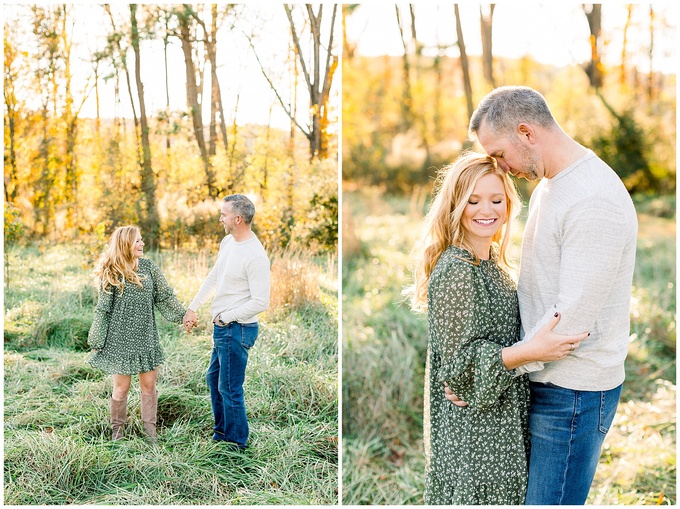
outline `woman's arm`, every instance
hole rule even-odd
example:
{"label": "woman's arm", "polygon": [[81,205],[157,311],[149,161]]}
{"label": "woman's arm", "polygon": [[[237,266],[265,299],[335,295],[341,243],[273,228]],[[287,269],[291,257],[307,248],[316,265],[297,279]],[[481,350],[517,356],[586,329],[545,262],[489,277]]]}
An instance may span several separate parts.
{"label": "woman's arm", "polygon": [[488,338],[488,326],[493,320],[486,290],[482,281],[478,279],[473,265],[463,261],[441,260],[431,276],[428,288],[428,318],[432,351],[440,357],[440,369],[434,374],[441,383],[449,386],[454,393],[474,407],[487,408],[497,404],[500,397],[514,381],[514,375],[507,370],[502,360],[501,346]]}
{"label": "woman's arm", "polygon": [[114,294],[115,289],[111,287],[106,291],[102,290],[104,285],[100,284],[98,295],[98,302],[95,308],[93,320],[88,335],[88,345],[94,350],[100,350],[105,346],[110,320],[110,316],[113,308]]}
{"label": "woman's arm", "polygon": [[176,296],[173,289],[172,289],[156,264],[149,260],[149,264],[153,282],[154,300],[154,304],[165,318],[169,321],[175,323],[181,323],[186,310]]}

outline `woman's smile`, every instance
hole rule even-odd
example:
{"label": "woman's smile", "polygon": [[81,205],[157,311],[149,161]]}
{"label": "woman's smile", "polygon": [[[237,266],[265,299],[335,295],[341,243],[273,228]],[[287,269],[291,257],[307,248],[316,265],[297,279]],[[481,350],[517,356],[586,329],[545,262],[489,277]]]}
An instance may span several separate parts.
{"label": "woman's smile", "polygon": [[474,222],[483,226],[490,226],[495,224],[498,220],[497,218],[492,218],[494,219],[475,219],[473,220]]}

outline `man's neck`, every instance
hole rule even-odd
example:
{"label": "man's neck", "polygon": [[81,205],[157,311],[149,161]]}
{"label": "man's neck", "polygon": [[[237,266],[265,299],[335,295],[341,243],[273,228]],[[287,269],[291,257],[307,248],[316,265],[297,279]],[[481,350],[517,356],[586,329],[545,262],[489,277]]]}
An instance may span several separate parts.
{"label": "man's neck", "polygon": [[252,238],[255,236],[250,227],[246,227],[237,231],[232,231],[231,233],[234,238],[237,242],[243,242]]}
{"label": "man's neck", "polygon": [[552,158],[547,163],[545,167],[545,178],[552,178],[573,164],[587,154],[587,149],[578,143],[563,132],[561,132],[553,145],[556,149],[552,155]]}

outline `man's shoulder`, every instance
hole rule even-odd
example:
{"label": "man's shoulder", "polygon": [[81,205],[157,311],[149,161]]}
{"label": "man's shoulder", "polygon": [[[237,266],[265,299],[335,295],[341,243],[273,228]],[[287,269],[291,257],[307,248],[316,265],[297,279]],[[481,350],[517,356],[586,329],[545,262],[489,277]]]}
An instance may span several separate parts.
{"label": "man's shoulder", "polygon": [[260,251],[265,252],[264,246],[263,245],[255,233],[252,234],[254,235],[242,243],[247,246],[248,246],[248,248]]}
{"label": "man's shoulder", "polygon": [[222,241],[220,245],[220,251],[228,250],[237,256],[246,256],[249,258],[269,258],[262,244],[257,236],[255,235],[243,241],[238,241],[231,235],[227,235]]}
{"label": "man's shoulder", "polygon": [[554,182],[541,182],[534,192],[548,190],[544,197],[546,201],[566,211],[575,206],[582,207],[584,203],[593,202],[589,205],[596,208],[599,204],[606,208],[611,204],[615,204],[619,208],[627,208],[632,209],[632,201],[626,188],[618,174],[603,160],[593,152],[589,151],[588,155],[581,160],[576,166]]}

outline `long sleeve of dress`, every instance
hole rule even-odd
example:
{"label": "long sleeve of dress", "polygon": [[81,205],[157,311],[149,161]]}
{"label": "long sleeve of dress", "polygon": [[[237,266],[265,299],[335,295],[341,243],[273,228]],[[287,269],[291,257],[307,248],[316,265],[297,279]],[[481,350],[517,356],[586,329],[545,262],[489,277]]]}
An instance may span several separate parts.
{"label": "long sleeve of dress", "polygon": [[186,310],[178,299],[157,265],[149,260],[152,275],[154,292],[153,294],[155,306],[168,321],[175,323],[181,323]]}
{"label": "long sleeve of dress", "polygon": [[471,408],[488,408],[497,404],[501,396],[513,382],[513,374],[506,369],[502,361],[501,348],[514,342],[512,338],[490,338],[491,323],[498,318],[494,315],[497,310],[491,309],[489,295],[480,272],[482,268],[456,258],[440,259],[431,276],[428,291],[428,319],[430,326],[431,342],[434,353],[440,357],[440,368],[434,376],[439,382],[446,383],[457,396],[468,403]]}
{"label": "long sleeve of dress", "polygon": [[103,290],[101,283],[98,294],[98,302],[95,308],[94,313],[93,321],[88,334],[88,345],[94,350],[99,350],[103,348],[106,342],[113,305],[114,295],[114,289],[110,288],[108,292]]}

